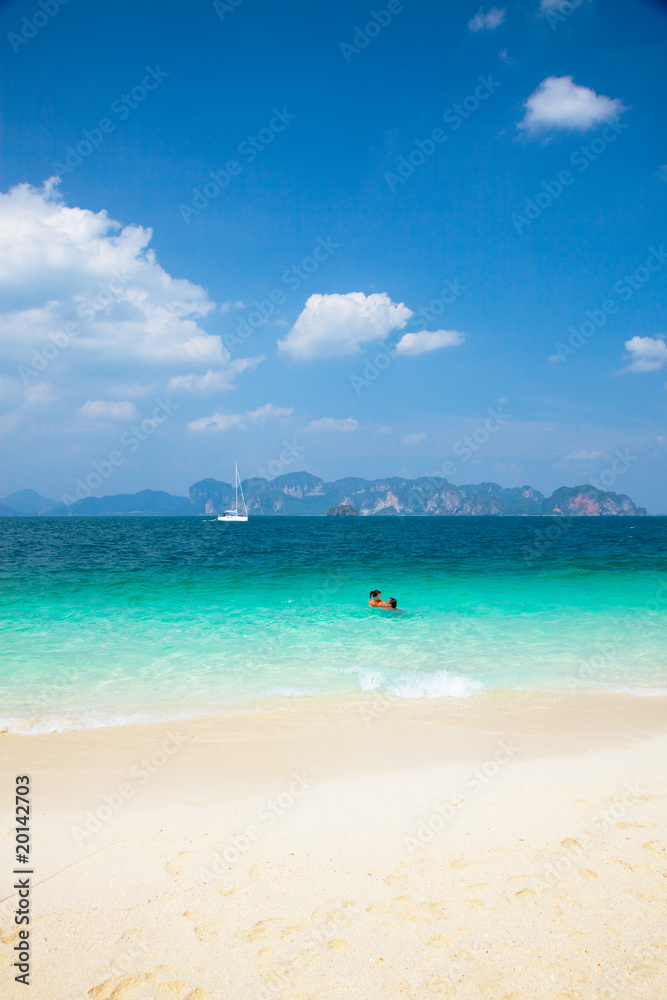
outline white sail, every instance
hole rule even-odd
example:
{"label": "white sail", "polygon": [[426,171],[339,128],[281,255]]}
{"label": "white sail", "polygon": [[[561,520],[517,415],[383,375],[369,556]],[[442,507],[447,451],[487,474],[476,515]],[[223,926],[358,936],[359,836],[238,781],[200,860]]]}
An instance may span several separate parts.
{"label": "white sail", "polygon": [[[248,521],[248,513],[238,469],[237,463],[235,463],[235,508],[232,510],[226,510],[223,514],[218,516],[218,521]],[[239,512],[238,497],[240,489],[242,504],[242,512]]]}

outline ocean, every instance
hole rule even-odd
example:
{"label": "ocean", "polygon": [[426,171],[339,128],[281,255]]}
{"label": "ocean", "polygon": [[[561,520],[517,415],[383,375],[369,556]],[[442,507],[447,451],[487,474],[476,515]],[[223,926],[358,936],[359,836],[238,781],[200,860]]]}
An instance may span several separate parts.
{"label": "ocean", "polygon": [[[251,517],[247,523],[225,523],[199,518],[146,518],[0,517],[0,570],[1,592],[0,729],[36,733],[183,717],[265,704],[272,699],[374,692],[399,698],[460,699],[492,691],[618,691],[644,696],[667,693],[667,518]],[[396,597],[401,613],[368,608],[369,590]]]}

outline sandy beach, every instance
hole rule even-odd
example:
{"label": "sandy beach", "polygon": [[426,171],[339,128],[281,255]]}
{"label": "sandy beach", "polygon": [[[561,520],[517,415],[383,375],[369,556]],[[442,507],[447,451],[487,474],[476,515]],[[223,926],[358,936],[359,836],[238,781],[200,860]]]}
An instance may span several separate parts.
{"label": "sandy beach", "polygon": [[[667,724],[664,699],[611,696],[498,695],[447,702],[409,702],[378,697],[274,702],[269,708],[171,723],[39,736],[0,735],[3,787],[10,789],[19,770],[31,775],[34,852],[31,995],[40,1000],[136,1000],[225,998],[482,997],[498,1000],[658,997],[667,990],[666,895]],[[23,995],[10,976],[17,933],[11,884],[14,818],[5,810],[1,820],[2,896],[0,930],[2,960],[11,995]]]}

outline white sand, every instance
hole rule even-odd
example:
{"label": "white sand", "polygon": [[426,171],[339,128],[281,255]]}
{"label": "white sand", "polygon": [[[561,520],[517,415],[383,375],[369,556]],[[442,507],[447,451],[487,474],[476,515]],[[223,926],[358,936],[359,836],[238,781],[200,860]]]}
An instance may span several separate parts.
{"label": "white sand", "polygon": [[[667,730],[664,700],[615,697],[541,698],[472,698],[462,702],[389,702],[376,698],[333,704],[290,702],[265,712],[161,725],[35,737],[0,736],[3,807],[12,793],[15,773],[31,773],[34,815],[33,965],[30,990],[13,982],[14,896],[0,904],[1,996],[51,1000],[139,1000],[399,998],[480,997],[501,1000],[657,999],[667,996],[667,832]],[[14,817],[5,809],[0,819],[0,896],[10,895]]]}

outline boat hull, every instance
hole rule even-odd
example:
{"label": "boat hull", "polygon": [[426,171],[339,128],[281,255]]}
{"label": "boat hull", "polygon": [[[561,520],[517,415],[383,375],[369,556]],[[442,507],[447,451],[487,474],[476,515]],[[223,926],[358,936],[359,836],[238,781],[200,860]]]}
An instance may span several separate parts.
{"label": "boat hull", "polygon": [[217,519],[219,521],[230,521],[228,522],[244,521],[244,522],[248,520],[248,516],[236,515],[219,515]]}

